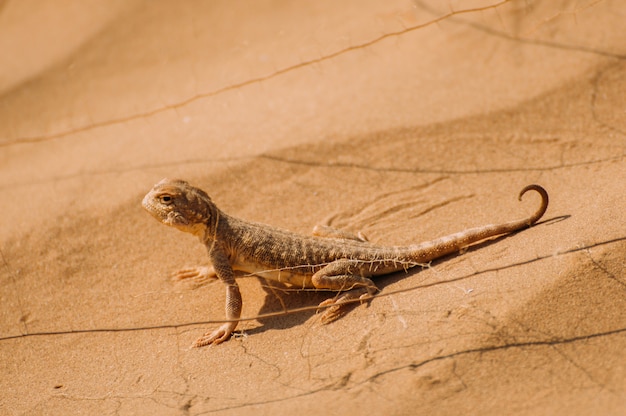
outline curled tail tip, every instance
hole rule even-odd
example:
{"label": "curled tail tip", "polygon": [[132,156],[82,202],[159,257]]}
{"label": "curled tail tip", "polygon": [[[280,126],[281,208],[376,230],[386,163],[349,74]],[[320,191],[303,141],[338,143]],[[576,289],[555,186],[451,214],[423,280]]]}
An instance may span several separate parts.
{"label": "curled tail tip", "polygon": [[534,190],[540,194],[542,200],[541,205],[537,212],[532,216],[528,220],[529,226],[534,224],[536,222],[543,216],[547,209],[549,202],[549,197],[547,191],[541,186],[536,184],[532,184],[525,187],[520,191],[518,199],[521,201],[524,194],[530,190]]}

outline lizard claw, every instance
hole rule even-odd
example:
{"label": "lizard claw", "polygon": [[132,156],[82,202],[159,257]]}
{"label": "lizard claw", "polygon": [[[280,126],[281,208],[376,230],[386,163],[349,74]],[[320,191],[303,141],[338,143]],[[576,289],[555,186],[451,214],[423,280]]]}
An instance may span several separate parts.
{"label": "lizard claw", "polygon": [[224,324],[217,329],[211,332],[205,334],[194,342],[191,347],[193,348],[197,348],[212,344],[216,345],[222,343],[230,338],[235,327],[236,323],[234,324],[229,322]]}

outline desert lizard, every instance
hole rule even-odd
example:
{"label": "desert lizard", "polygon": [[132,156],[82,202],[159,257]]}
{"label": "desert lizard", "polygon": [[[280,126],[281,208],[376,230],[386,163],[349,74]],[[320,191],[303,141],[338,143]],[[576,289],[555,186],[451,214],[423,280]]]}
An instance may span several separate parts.
{"label": "desert lizard", "polygon": [[192,279],[205,280],[217,277],[226,287],[226,316],[228,321],[212,332],[205,334],[194,343],[195,347],[220,343],[229,339],[238,324],[242,307],[242,300],[234,271],[245,272],[300,288],[312,288],[342,292],[339,296],[325,301],[319,305],[328,307],[322,315],[322,322],[331,322],[339,317],[342,303],[356,299],[368,299],[378,290],[370,278],[426,264],[433,260],[458,251],[473,243],[495,236],[511,233],[531,226],[542,217],[547,208],[549,199],[546,190],[538,185],[528,185],[519,193],[519,200],[529,189],[538,192],[541,197],[541,205],[533,215],[527,218],[495,225],[487,225],[470,229],[416,245],[387,247],[371,244],[363,237],[327,227],[316,227],[313,236],[301,235],[266,225],[244,221],[228,215],[220,210],[205,192],[181,180],[162,179],[143,199],[142,206],[161,223],[198,236],[207,249],[211,266],[181,270],[176,276],[180,279]]}

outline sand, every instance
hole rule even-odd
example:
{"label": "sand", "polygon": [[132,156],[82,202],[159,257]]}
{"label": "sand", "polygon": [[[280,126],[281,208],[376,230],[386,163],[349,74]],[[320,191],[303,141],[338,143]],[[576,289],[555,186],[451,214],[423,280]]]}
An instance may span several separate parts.
{"label": "sand", "polygon": [[[0,414],[112,414],[193,415],[346,414],[615,415],[626,412],[626,163],[626,9],[620,1],[297,1],[98,1],[59,0],[47,2],[2,2],[0,8],[0,181],[3,196],[0,235]],[[139,206],[142,196],[162,177],[182,178],[205,189],[224,212],[307,234],[317,222],[364,234],[380,244],[411,244],[475,226],[521,218],[536,209],[538,198],[530,193],[519,203],[516,193],[527,184],[540,183],[552,199],[543,222],[528,230],[483,244],[422,269],[378,279],[380,296],[327,326],[311,308],[329,294],[282,292],[253,277],[241,277],[245,318],[236,337],[219,346],[190,350],[190,344],[224,317],[224,291],[218,282],[195,290],[171,283],[169,275],[180,268],[206,263],[206,252],[195,238],[158,224]],[[256,319],[257,315],[286,311],[278,316]]]}

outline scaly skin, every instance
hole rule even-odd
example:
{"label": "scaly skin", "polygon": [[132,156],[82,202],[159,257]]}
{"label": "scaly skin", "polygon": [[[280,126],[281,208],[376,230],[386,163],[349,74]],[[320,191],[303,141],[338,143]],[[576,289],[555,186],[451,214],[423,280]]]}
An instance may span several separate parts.
{"label": "scaly skin", "polygon": [[220,343],[229,339],[240,318],[242,303],[241,295],[234,274],[235,270],[249,273],[297,287],[321,289],[342,292],[341,296],[322,302],[319,306],[329,306],[321,317],[324,323],[330,322],[341,316],[341,305],[347,301],[370,298],[378,289],[370,278],[414,267],[458,251],[476,242],[495,236],[511,233],[531,226],[542,217],[548,207],[548,193],[538,185],[529,185],[520,192],[519,199],[529,190],[537,191],[542,199],[540,207],[531,217],[496,225],[487,225],[470,229],[416,245],[402,246],[377,246],[368,242],[366,238],[328,227],[316,227],[314,236],[305,236],[258,223],[247,222],[230,216],[220,211],[205,192],[181,180],[162,179],[143,199],[143,207],[160,222],[198,236],[207,249],[212,266],[181,270],[176,277],[201,283],[216,277],[226,286],[226,316],[229,321],[215,331],[206,334],[195,342],[196,347]]}

